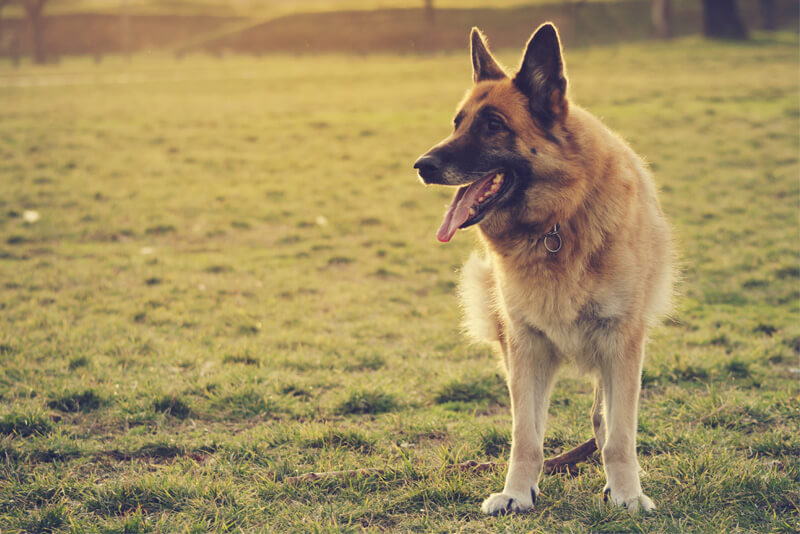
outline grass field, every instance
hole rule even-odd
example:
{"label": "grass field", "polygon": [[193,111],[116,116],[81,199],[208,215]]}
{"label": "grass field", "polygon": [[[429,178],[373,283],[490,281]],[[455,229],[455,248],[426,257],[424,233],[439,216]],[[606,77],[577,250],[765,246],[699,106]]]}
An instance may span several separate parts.
{"label": "grass field", "polygon": [[[454,289],[458,268],[475,244],[472,230],[441,246],[434,235],[451,192],[421,187],[410,167],[415,157],[449,132],[452,112],[470,80],[470,58],[464,53],[432,56],[189,58],[180,63],[157,57],[94,64],[88,59],[64,59],[60,66],[0,68],[0,528],[1,532],[356,531],[360,529],[453,532],[509,531],[796,532],[800,525],[800,390],[797,373],[800,338],[798,37],[784,34],[738,46],[694,40],[565,51],[574,100],[596,112],[650,161],[683,256],[682,294],[673,317],[651,335],[641,404],[639,448],[645,490],[660,508],[650,516],[633,516],[602,504],[603,471],[596,457],[573,475],[543,477],[541,498],[532,514],[488,519],[479,513],[481,499],[502,487],[504,471],[477,473],[449,468],[463,460],[506,461],[511,417],[497,357],[461,338]],[[548,456],[589,438],[591,385],[566,370],[554,393],[545,445]],[[384,466],[384,473],[289,485],[284,479],[297,473]],[[499,54],[515,64],[518,50]]]}

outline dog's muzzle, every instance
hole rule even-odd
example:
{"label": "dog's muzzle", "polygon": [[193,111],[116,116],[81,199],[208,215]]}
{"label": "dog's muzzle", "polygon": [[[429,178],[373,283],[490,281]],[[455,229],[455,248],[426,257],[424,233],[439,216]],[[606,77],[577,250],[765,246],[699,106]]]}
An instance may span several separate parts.
{"label": "dog's muzzle", "polygon": [[427,184],[441,184],[442,176],[442,163],[438,157],[428,153],[420,157],[414,164],[414,168],[417,169],[419,175],[422,181]]}

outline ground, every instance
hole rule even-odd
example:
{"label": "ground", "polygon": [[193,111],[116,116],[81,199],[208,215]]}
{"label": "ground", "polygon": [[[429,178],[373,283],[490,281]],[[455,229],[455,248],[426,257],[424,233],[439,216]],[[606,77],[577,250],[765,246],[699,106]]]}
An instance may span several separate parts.
{"label": "ground", "polygon": [[[505,462],[511,421],[499,360],[486,347],[470,345],[459,332],[459,311],[454,292],[457,270],[476,244],[474,230],[461,232],[445,246],[434,235],[451,192],[419,185],[411,166],[416,157],[449,132],[454,108],[471,80],[467,52],[426,56],[289,56],[174,59],[156,56],[93,63],[88,58],[64,59],[59,66],[0,68],[0,527],[3,532],[345,531],[371,529],[453,532],[519,531],[794,532],[800,527],[800,460],[798,360],[800,333],[797,35],[779,34],[741,45],[713,44],[697,39],[565,51],[573,100],[596,113],[650,162],[677,239],[683,273],[675,313],[651,334],[641,403],[639,448],[645,490],[660,508],[648,517],[608,508],[600,497],[605,478],[596,457],[575,474],[546,476],[533,514],[486,519],[478,510],[483,497],[502,488],[504,470],[477,473],[448,468],[465,460]],[[590,438],[591,384],[566,370],[554,393],[545,445],[549,456]],[[290,485],[285,479],[298,473],[382,466],[384,473]],[[498,54],[509,64],[517,63],[516,50]]]}

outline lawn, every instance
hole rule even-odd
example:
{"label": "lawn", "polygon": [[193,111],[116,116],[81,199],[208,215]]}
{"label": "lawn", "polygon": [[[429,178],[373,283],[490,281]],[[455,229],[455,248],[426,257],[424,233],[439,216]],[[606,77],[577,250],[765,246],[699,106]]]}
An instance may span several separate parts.
{"label": "lawn", "polygon": [[[508,531],[795,532],[800,528],[800,384],[800,290],[798,36],[780,33],[737,46],[695,40],[565,50],[574,100],[598,114],[649,160],[678,240],[683,274],[676,311],[651,335],[641,403],[639,449],[645,490],[660,508],[649,516],[633,516],[602,503],[603,471],[596,457],[573,474],[544,476],[536,509],[531,514],[487,519],[478,512],[482,498],[502,487],[504,472],[472,472],[451,467],[466,460],[505,462],[511,418],[498,359],[487,348],[468,344],[459,332],[459,312],[454,292],[458,269],[477,241],[471,230],[442,246],[434,236],[451,191],[421,187],[410,166],[417,156],[449,132],[454,107],[471,81],[467,52],[426,56],[345,56],[189,57],[180,62],[158,56],[119,60],[64,59],[59,66],[0,67],[0,530],[4,532],[348,531],[369,530],[464,532]],[[591,384],[566,369],[553,395],[545,446],[548,456],[590,438]],[[298,483],[286,480],[297,473],[378,467],[384,472]],[[517,62],[516,50],[499,53],[509,65]]]}

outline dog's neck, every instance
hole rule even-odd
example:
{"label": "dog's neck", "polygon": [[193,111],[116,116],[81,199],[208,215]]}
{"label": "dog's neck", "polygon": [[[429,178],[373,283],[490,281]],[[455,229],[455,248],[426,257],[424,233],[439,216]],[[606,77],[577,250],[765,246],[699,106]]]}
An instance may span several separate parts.
{"label": "dog's neck", "polygon": [[[520,218],[521,213],[507,212],[479,225],[480,233],[489,250],[505,262],[511,262],[525,269],[552,269],[561,270],[567,266],[590,267],[614,233],[621,221],[615,219],[615,213],[626,212],[607,208],[625,199],[630,199],[625,190],[636,186],[619,178],[629,174],[620,168],[622,162],[616,157],[621,141],[602,125],[596,138],[573,136],[575,157],[570,159],[576,162],[575,166],[563,171],[582,186],[572,190],[581,192],[565,199],[550,214],[535,221],[525,221]],[[576,122],[598,121],[587,112],[575,106],[570,111]],[[559,248],[554,238],[550,240],[550,247],[545,246],[545,238],[557,223]],[[574,131],[587,131],[568,119],[565,128]],[[592,175],[590,169],[605,169],[601,175]],[[591,161],[581,161],[586,153],[592,156]]]}

